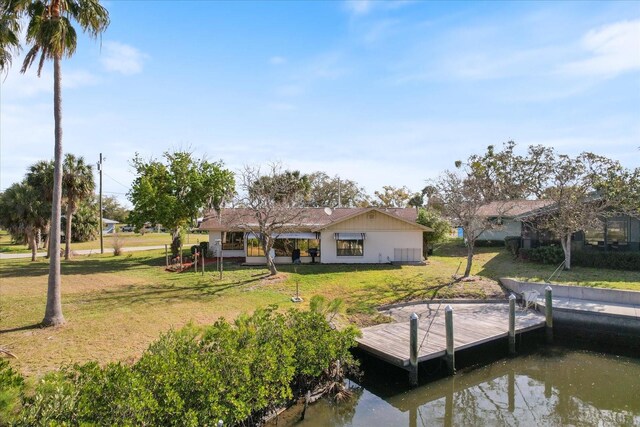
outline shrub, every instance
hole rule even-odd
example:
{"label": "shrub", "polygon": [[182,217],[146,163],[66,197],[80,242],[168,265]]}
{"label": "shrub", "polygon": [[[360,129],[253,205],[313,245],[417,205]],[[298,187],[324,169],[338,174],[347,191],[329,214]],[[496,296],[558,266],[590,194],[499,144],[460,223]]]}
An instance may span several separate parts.
{"label": "shrub", "polygon": [[576,251],[572,253],[572,265],[585,267],[600,268],[634,271],[640,271],[640,253],[636,252],[598,252]]}
{"label": "shrub", "polygon": [[118,233],[114,233],[112,243],[113,252],[114,256],[120,256],[122,253],[124,245],[124,240]]}
{"label": "shrub", "polygon": [[113,363],[103,367],[93,363],[77,366],[49,376],[37,386],[33,397],[26,399],[20,425],[53,425],[57,424],[88,425],[215,425],[220,418],[227,425],[256,425],[267,412],[294,399],[331,376],[330,370],[338,361],[347,366],[354,364],[349,349],[355,345],[356,329],[340,331],[331,328],[323,313],[316,311],[278,313],[275,306],[238,317],[232,325],[221,319],[211,326],[200,328],[190,325],[178,331],[170,331],[149,347],[138,362],[132,365]]}
{"label": "shrub", "polygon": [[506,248],[510,253],[516,257],[519,255],[519,252],[521,245],[522,240],[520,236],[509,236],[505,237],[504,242]]}
{"label": "shrub", "polygon": [[564,253],[562,248],[556,245],[551,245],[549,246],[542,246],[537,248],[527,249],[521,248],[519,252],[521,259],[544,264],[560,264],[564,259]]}
{"label": "shrub", "polygon": [[16,411],[19,407],[20,395],[24,387],[24,378],[14,370],[6,359],[0,359],[0,426],[12,419],[16,413]]}

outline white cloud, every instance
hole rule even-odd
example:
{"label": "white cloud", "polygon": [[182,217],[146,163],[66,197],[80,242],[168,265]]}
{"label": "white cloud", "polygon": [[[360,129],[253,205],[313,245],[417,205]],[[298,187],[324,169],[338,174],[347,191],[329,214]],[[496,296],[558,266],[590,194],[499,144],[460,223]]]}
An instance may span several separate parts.
{"label": "white cloud", "polygon": [[109,41],[103,44],[104,50],[104,55],[101,59],[101,61],[106,70],[121,73],[127,75],[137,74],[142,72],[144,62],[148,57],[148,56],[132,46],[117,42]]}
{"label": "white cloud", "polygon": [[279,56],[273,56],[269,59],[269,63],[272,65],[280,65],[286,63],[286,58]]}
{"label": "white cloud", "polygon": [[372,6],[372,0],[347,0],[346,5],[347,9],[352,13],[358,15],[363,15],[367,13],[371,10]]}
{"label": "white cloud", "polygon": [[591,55],[587,58],[571,62],[561,66],[559,71],[564,74],[575,75],[590,75],[610,77],[623,73],[640,69],[640,19],[631,21],[622,21],[611,24],[590,31],[582,38],[581,47]]}

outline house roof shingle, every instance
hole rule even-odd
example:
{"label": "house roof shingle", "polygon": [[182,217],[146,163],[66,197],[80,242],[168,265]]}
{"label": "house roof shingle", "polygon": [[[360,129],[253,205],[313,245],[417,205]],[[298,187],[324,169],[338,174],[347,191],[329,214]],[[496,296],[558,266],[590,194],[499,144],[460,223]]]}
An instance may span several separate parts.
{"label": "house roof shingle", "polygon": [[531,213],[537,210],[550,206],[554,202],[549,200],[527,200],[524,199],[518,200],[498,201],[489,203],[481,207],[478,212],[479,215],[487,217],[496,217],[500,216],[505,217],[516,217]]}
{"label": "house roof shingle", "polygon": [[[310,229],[315,231],[323,229],[335,224],[369,211],[375,210],[396,218],[404,222],[410,223],[418,228],[422,228],[429,232],[430,229],[421,225],[416,223],[417,213],[414,208],[336,208],[332,210],[330,216],[326,213],[324,208],[292,208],[300,211],[299,221],[296,221],[298,228]],[[198,228],[205,230],[218,231],[240,230],[248,228],[247,225],[257,226],[254,210],[244,208],[224,208],[219,216],[217,211],[212,211],[207,214]]]}

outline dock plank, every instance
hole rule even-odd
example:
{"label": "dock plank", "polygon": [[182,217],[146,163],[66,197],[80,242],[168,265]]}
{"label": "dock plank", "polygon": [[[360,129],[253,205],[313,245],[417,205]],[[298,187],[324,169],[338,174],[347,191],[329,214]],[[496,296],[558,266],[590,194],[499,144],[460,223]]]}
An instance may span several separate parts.
{"label": "dock plank", "polygon": [[[439,303],[423,304],[425,303],[394,309],[394,317],[405,317],[407,321],[377,325],[362,329],[362,337],[357,339],[359,348],[395,365],[405,367],[409,366],[409,340],[410,332],[409,315],[415,311],[420,317],[418,332],[418,362],[441,357],[446,353],[446,336],[444,316],[445,310]],[[508,336],[508,304],[493,303],[493,304],[453,304],[454,346],[455,351],[469,348]],[[516,313],[516,334],[545,326],[545,319],[543,315],[533,310],[518,309]]]}

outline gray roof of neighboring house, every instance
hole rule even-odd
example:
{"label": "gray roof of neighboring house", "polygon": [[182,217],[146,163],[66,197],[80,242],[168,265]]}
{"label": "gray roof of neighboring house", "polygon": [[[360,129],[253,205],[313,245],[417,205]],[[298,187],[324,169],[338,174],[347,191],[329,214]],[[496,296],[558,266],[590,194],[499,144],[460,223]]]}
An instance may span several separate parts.
{"label": "gray roof of neighboring house", "polygon": [[[330,215],[325,212],[325,208],[291,208],[286,211],[295,213],[295,225],[299,228],[317,231],[369,211],[377,211],[413,225],[426,231],[432,230],[417,223],[417,213],[415,208],[371,208],[332,208]],[[248,224],[256,228],[257,224],[254,211],[246,208],[224,208],[219,216],[217,211],[212,211],[207,214],[199,227],[201,229],[217,231],[239,230],[246,229]]]}
{"label": "gray roof of neighboring house", "polygon": [[498,201],[489,203],[481,207],[478,212],[480,216],[493,217],[522,217],[544,208],[551,206],[554,202],[550,200],[526,200],[518,200]]}

